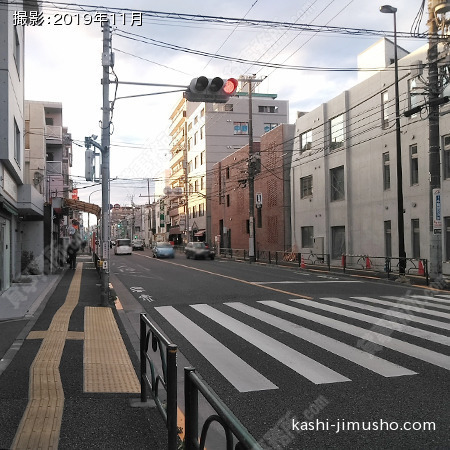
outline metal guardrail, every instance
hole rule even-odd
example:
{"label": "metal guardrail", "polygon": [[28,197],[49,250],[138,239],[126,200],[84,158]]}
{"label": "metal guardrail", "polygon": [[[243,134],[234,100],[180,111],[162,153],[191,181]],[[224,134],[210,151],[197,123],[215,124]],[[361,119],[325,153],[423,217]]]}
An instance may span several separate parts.
{"label": "metal guardrail", "polygon": [[[381,257],[365,255],[356,255],[344,254],[340,257],[332,260],[330,254],[301,253],[289,251],[275,251],[257,250],[255,257],[257,262],[303,268],[319,268],[323,270],[343,270],[344,273],[349,270],[358,271],[368,271],[382,277],[383,273],[389,279],[392,274],[398,275],[400,270],[398,270],[400,258],[396,257]],[[406,258],[406,274],[424,279],[427,285],[429,285],[428,259]],[[248,250],[242,249],[220,248],[220,257],[225,258],[248,260]]]}
{"label": "metal guardrail", "polygon": [[[168,450],[177,450],[178,435],[177,422],[177,368],[176,359],[178,347],[167,340],[156,328],[147,317],[145,313],[140,313],[140,357],[141,375],[140,379],[141,387],[141,401],[146,402],[148,398],[148,389],[150,389],[156,404],[166,423],[168,434]],[[162,377],[157,371],[153,361],[148,354],[150,339],[152,344],[152,349],[155,353],[159,348],[159,354],[162,365]],[[159,388],[160,384],[164,388],[167,394],[165,405],[159,395]],[[148,377],[147,366],[150,366],[151,378]]]}
{"label": "metal guardrail", "polygon": [[[399,275],[399,269],[400,257],[380,257],[365,255],[351,255],[343,254],[341,258],[341,265],[344,273],[348,270],[358,270],[371,271],[375,273],[386,273],[387,278],[389,279],[391,274]],[[405,274],[420,277],[425,279],[427,285],[429,285],[428,259],[405,258]]]}
{"label": "metal guardrail", "polygon": [[[185,426],[185,450],[204,450],[208,431],[211,424],[215,422],[219,423],[224,428],[226,439],[226,450],[242,450],[246,449],[251,450],[262,450],[262,448],[223,402],[213,392],[205,382],[201,380],[195,372],[195,368],[184,368],[185,377],[184,384],[185,406],[186,419]],[[207,418],[202,427],[199,441],[198,430],[198,395],[199,391],[216,412]],[[234,436],[237,438],[238,442],[234,448]]]}
{"label": "metal guardrail", "polygon": [[[169,341],[161,334],[147,317],[145,313],[140,313],[140,330],[141,402],[146,402],[148,398],[148,388],[152,392],[155,402],[166,423],[168,435],[168,450],[174,450],[181,448],[188,450],[204,449],[207,435],[210,425],[214,422],[220,423],[224,427],[226,442],[226,450],[233,450],[234,435],[238,441],[235,450],[263,450],[255,440],[228,408],[197,375],[194,368],[185,368],[184,390],[185,396],[185,440],[184,447],[178,446],[181,442],[178,436],[179,431],[177,425],[177,367],[176,360],[178,347]],[[198,393],[199,391],[217,413],[208,417],[203,425],[199,443],[198,438]],[[152,359],[148,353],[149,349],[150,339],[153,352],[159,351],[163,374],[159,374]],[[164,388],[167,394],[166,400],[159,398],[159,385]],[[151,375],[149,379],[147,368],[149,365]]]}

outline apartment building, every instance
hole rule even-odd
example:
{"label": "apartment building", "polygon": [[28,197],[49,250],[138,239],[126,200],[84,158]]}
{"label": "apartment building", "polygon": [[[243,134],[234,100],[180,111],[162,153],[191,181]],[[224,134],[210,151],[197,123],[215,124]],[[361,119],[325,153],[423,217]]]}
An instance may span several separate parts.
{"label": "apartment building", "polygon": [[[395,98],[394,70],[380,71],[307,114],[300,114],[296,121],[296,140],[293,157],[291,177],[292,195],[292,240],[301,252],[329,253],[332,259],[340,260],[342,254],[398,257],[396,153]],[[434,233],[430,228],[429,145],[429,124],[427,110],[405,118],[403,112],[427,101],[427,73],[420,70],[420,62],[425,63],[427,58],[427,45],[399,60],[399,90],[404,209],[404,232],[407,258],[430,258],[430,236]],[[449,106],[444,104],[441,108],[440,121],[441,159],[441,203],[442,225],[438,233],[442,232],[443,262],[450,259],[450,133]],[[388,54],[385,61],[393,62],[394,46],[389,40],[383,40],[382,45],[367,50],[379,52],[382,47]],[[370,62],[370,54],[361,59]]]}
{"label": "apartment building", "polygon": [[[290,172],[293,147],[295,125],[281,124],[272,130],[262,135],[259,143],[254,143],[253,150],[259,157],[259,170],[254,179],[255,207],[254,213],[255,221],[255,251],[282,251],[291,249],[291,232],[290,217],[291,211]],[[249,149],[246,145],[213,166],[213,183],[211,189],[211,213],[212,231],[215,245],[221,248],[242,249],[249,250],[249,194],[248,173]]]}
{"label": "apartment building", "polygon": [[[248,92],[239,92],[226,103],[193,103],[182,100],[176,107],[171,117],[172,154],[170,187],[171,205],[176,205],[176,212],[172,213],[172,206],[169,210],[171,223],[170,232],[170,239],[177,243],[189,240],[203,240],[212,243],[213,238],[211,216],[211,206],[214,165],[248,143],[249,105]],[[263,134],[281,124],[288,122],[288,101],[278,100],[276,94],[263,94],[253,93],[252,98],[253,141],[258,142]]]}
{"label": "apartment building", "polygon": [[0,115],[1,119],[0,124],[0,292],[8,289],[12,281],[21,275],[21,266],[22,240],[26,239],[27,227],[21,225],[21,215],[30,213],[38,215],[42,214],[41,205],[34,204],[31,199],[32,193],[30,187],[24,187],[24,46],[25,26],[15,26],[13,14],[17,11],[39,11],[38,1],[19,2],[0,8]]}
{"label": "apartment building", "polygon": [[79,214],[71,209],[66,209],[65,200],[72,199],[73,184],[70,178],[70,168],[72,164],[72,140],[67,128],[63,126],[63,108],[60,102],[32,101],[25,100],[25,150],[26,154],[25,169],[25,177],[33,188],[32,192],[45,202],[42,222],[36,221],[29,225],[34,228],[34,235],[32,240],[38,265],[46,273],[52,273],[60,266],[70,229],[79,222]]}

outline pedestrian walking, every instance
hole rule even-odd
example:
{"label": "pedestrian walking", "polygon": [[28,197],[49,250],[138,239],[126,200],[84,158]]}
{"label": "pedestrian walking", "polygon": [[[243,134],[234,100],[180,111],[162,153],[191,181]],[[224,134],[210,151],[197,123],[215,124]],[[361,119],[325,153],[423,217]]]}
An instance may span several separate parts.
{"label": "pedestrian walking", "polygon": [[72,270],[76,268],[76,260],[77,252],[79,251],[80,247],[80,241],[81,241],[80,237],[77,232],[72,235],[72,236],[67,249],[67,262]]}

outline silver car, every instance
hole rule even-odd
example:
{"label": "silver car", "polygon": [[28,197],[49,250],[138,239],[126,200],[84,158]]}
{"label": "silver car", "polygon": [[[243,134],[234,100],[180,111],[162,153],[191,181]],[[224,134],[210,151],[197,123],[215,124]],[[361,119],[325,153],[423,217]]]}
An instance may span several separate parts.
{"label": "silver car", "polygon": [[214,251],[209,248],[204,242],[189,242],[185,248],[185,254],[188,259],[192,257],[194,259],[200,258],[207,259],[207,258],[213,260],[215,256]]}

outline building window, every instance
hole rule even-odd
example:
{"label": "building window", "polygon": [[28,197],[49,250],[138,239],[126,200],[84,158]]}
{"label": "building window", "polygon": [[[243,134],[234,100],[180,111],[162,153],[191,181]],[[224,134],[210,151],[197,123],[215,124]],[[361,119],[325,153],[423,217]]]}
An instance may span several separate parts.
{"label": "building window", "polygon": [[203,117],[205,116],[205,108],[202,108],[201,113],[200,111],[200,116]]}
{"label": "building window", "polygon": [[234,122],[234,135],[248,135],[248,122]]}
{"label": "building window", "polygon": [[233,104],[231,103],[226,103],[224,106],[224,111],[233,111]]}
{"label": "building window", "polygon": [[389,127],[389,120],[388,105],[389,99],[388,92],[386,91],[381,93],[381,113],[382,117],[381,118],[382,124],[382,128],[385,129]]}
{"label": "building window", "polygon": [[331,227],[332,247],[332,253],[331,257],[334,259],[338,259],[346,252],[345,237],[345,226],[337,226]]}
{"label": "building window", "polygon": [[229,179],[230,177],[230,168],[228,167],[226,167],[225,172],[226,179]]}
{"label": "building window", "polygon": [[198,156],[195,156],[194,161],[194,169],[197,169],[198,167]]}
{"label": "building window", "polygon": [[192,147],[192,138],[189,138],[188,141],[188,149],[189,151]]}
{"label": "building window", "polygon": [[204,184],[204,177],[201,177],[200,183],[200,187],[201,191],[203,191],[205,187]]}
{"label": "building window", "polygon": [[345,199],[344,173],[344,166],[340,166],[330,170],[330,179],[331,197],[331,201],[336,201]]}
{"label": "building window", "polygon": [[46,125],[51,126],[55,125],[54,124],[54,119],[51,117],[46,117],[45,120]]}
{"label": "building window", "polygon": [[305,132],[300,135],[300,151],[303,152],[307,150],[310,150],[312,146],[312,130],[310,130]]}
{"label": "building window", "polygon": [[390,161],[389,152],[385,152],[382,156],[383,162],[383,189],[385,190],[389,190],[390,188]]}
{"label": "building window", "polygon": [[410,161],[411,181],[411,185],[415,185],[419,183],[419,176],[418,157],[417,144],[415,144],[410,146]]}
{"label": "building window", "polygon": [[200,203],[202,204],[199,204],[199,217],[201,217],[205,215],[205,208],[204,203]]}
{"label": "building window", "polygon": [[192,122],[188,124],[188,130],[189,132],[192,128]]}
{"label": "building window", "polygon": [[445,217],[444,219],[445,233],[445,237],[444,235],[445,241],[445,260],[448,261],[450,260],[450,217]]}
{"label": "building window", "polygon": [[194,121],[194,125],[198,123],[198,116],[195,116]]}
{"label": "building window", "polygon": [[[419,105],[420,101],[420,97],[419,99],[420,94],[417,92],[418,88],[417,78],[413,78],[408,81],[409,108],[410,109],[411,109]],[[411,117],[416,117],[418,113],[411,115]]]}
{"label": "building window", "polygon": [[306,226],[301,228],[302,249],[303,248],[313,248],[314,244],[314,233],[313,231],[314,227],[312,226]]}
{"label": "building window", "polygon": [[200,158],[200,164],[203,165],[205,164],[205,151],[203,151],[202,153],[201,151]]}
{"label": "building window", "polygon": [[260,106],[262,105],[258,106],[258,112],[263,113],[277,113],[278,111],[278,107],[276,106]]}
{"label": "building window", "polygon": [[391,257],[392,255],[392,243],[391,226],[391,222],[389,219],[388,221],[384,221],[384,231],[385,251],[385,256],[387,257]]}
{"label": "building window", "polygon": [[200,139],[203,140],[205,135],[204,136],[205,130],[205,126],[203,125],[200,129]]}
{"label": "building window", "polygon": [[412,219],[411,222],[412,245],[412,258],[419,259],[420,257],[420,234],[419,219]]}
{"label": "building window", "polygon": [[194,145],[197,145],[199,141],[198,139],[199,133],[197,132],[195,132],[194,137]]}
{"label": "building window", "polygon": [[230,205],[230,196],[228,193],[226,196],[226,206],[229,207]]}
{"label": "building window", "polygon": [[14,44],[13,55],[15,62],[16,67],[19,77],[20,75],[20,48],[20,42],[17,27],[14,27]]}
{"label": "building window", "polygon": [[444,168],[443,166],[444,172],[444,178],[448,179],[449,177],[450,179],[450,135],[446,135],[448,136],[444,136],[443,141],[444,139],[444,151],[443,160]]}
{"label": "building window", "polygon": [[330,120],[330,149],[333,150],[342,147],[344,142],[344,115],[342,114]]}
{"label": "building window", "polygon": [[20,130],[17,124],[16,120],[14,120],[14,128],[15,132],[14,137],[14,157],[17,163],[20,165],[21,151],[21,144],[20,140],[21,136],[20,134]]}
{"label": "building window", "polygon": [[264,131],[265,133],[268,132],[273,129],[277,127],[278,125],[278,123],[264,123]]}
{"label": "building window", "polygon": [[197,193],[198,191],[198,180],[195,180],[194,185],[194,192]]}
{"label": "building window", "polygon": [[310,176],[302,177],[300,180],[300,195],[302,199],[305,198],[312,197],[313,190],[313,180],[312,175],[308,175]]}
{"label": "building window", "polygon": [[193,206],[192,211],[192,217],[195,218],[197,217],[197,206]]}

